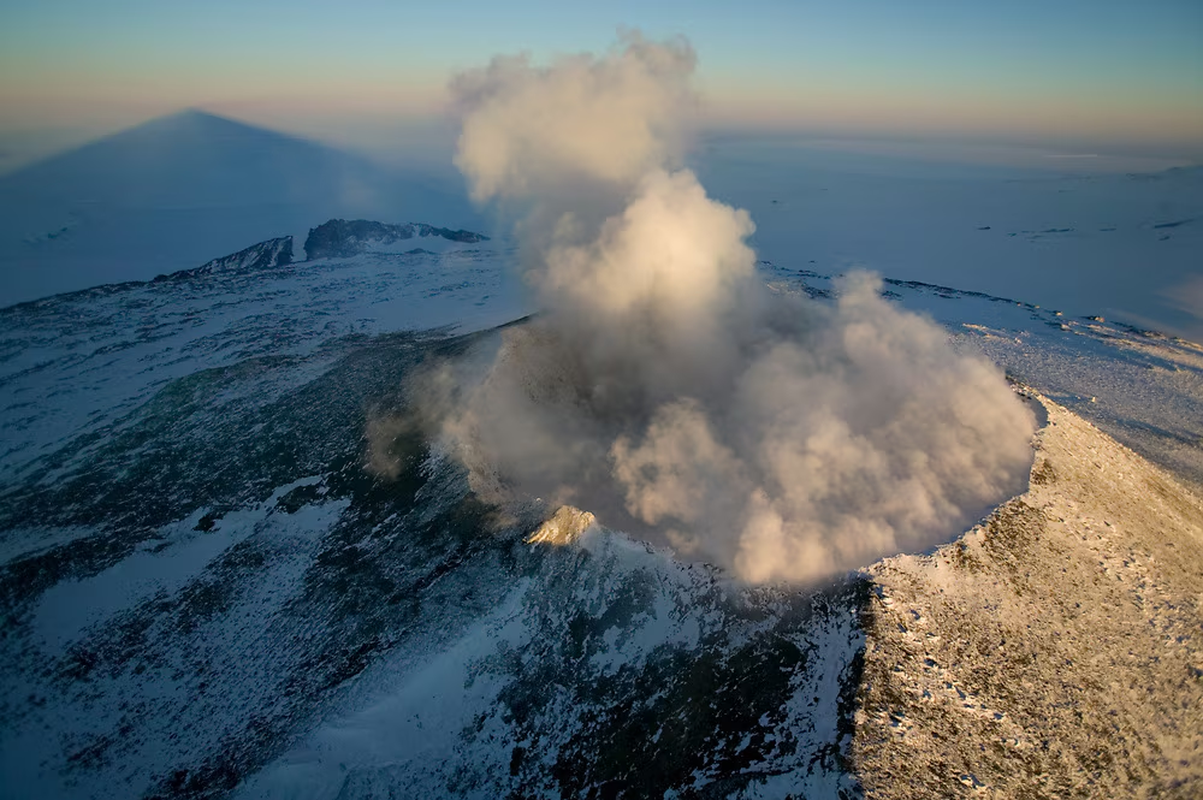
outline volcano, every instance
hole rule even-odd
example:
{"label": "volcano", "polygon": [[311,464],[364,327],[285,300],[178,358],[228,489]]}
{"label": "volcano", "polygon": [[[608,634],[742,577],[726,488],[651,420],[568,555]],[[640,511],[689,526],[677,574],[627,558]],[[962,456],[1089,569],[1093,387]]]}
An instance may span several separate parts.
{"label": "volcano", "polygon": [[[283,259],[293,242],[276,238],[155,281],[104,286],[0,309],[0,769],[7,797],[657,797],[767,798],[1113,796],[1197,797],[1203,681],[1198,637],[1203,508],[1180,450],[1197,430],[1198,345],[946,286],[894,281],[884,290],[893,302],[929,309],[962,347],[982,347],[1028,385],[1017,389],[1040,414],[1027,489],[933,552],[889,557],[820,586],[747,586],[713,565],[687,561],[568,510],[547,518],[535,507],[502,516],[470,491],[465,472],[419,424],[404,386],[420,366],[489,350],[526,312],[505,289],[507,255],[488,240],[437,226],[330,222],[308,260]],[[761,265],[778,290],[825,299],[840,290],[827,276]],[[1118,443],[1109,433],[1175,469],[1174,474]]]}

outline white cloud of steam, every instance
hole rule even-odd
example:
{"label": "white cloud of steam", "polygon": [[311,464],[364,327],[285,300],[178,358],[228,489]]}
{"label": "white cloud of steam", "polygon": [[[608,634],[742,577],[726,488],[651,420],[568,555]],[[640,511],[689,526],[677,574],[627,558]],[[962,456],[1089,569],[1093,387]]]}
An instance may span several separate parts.
{"label": "white cloud of steam", "polygon": [[588,54],[562,58],[549,68],[533,67],[526,56],[496,57],[487,68],[465,72],[454,79],[451,87],[462,114],[462,129],[455,163],[471,182],[473,198],[482,201],[496,197],[542,195],[562,188],[566,183],[593,180],[629,186],[651,169],[679,161],[683,142],[681,122],[692,103],[688,80],[695,63],[695,55],[686,41],[650,43],[634,32],[624,35],[621,47],[598,59]]}
{"label": "white cloud of steam", "polygon": [[[589,509],[605,524],[671,544],[684,555],[714,560],[750,581],[819,579],[899,551],[925,549],[1022,487],[1031,458],[1032,413],[1010,392],[997,368],[982,359],[955,353],[941,328],[880,298],[880,281],[864,273],[845,280],[836,307],[769,292],[755,274],[755,256],[744,240],[755,230],[747,213],[710,199],[691,171],[673,169],[683,135],[679,126],[694,57],[684,43],[654,44],[632,35],[604,57],[578,56],[539,69],[520,59],[503,59],[456,80],[464,131],[457,160],[477,198],[524,197],[533,207],[522,228],[527,273],[546,310],[535,322],[508,329],[486,373],[473,382],[457,372],[458,400],[443,425],[478,494],[500,503],[532,495]],[[450,398],[445,375],[438,397]]]}

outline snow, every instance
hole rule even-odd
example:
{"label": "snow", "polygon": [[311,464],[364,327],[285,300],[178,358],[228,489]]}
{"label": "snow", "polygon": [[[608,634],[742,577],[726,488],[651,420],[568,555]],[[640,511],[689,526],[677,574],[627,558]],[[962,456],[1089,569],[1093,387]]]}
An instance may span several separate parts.
{"label": "snow", "polygon": [[[391,676],[399,690],[375,700],[349,717],[331,719],[309,736],[306,742],[282,756],[279,761],[248,781],[238,795],[242,797],[338,798],[349,774],[365,773],[394,766],[401,757],[415,774],[457,760],[456,747],[460,733],[478,711],[491,705],[504,682],[473,674],[472,664],[486,658],[499,643],[521,644],[523,629],[517,618],[527,586],[520,582],[492,614],[473,625],[458,642],[406,674]],[[497,762],[509,758],[509,749],[500,746],[475,756]]]}
{"label": "snow", "polygon": [[[236,797],[329,798],[370,791],[408,796],[438,796],[453,787],[460,797],[494,797],[513,789],[529,796],[560,796],[551,781],[552,767],[577,738],[587,736],[596,716],[608,709],[605,698],[591,698],[597,682],[627,680],[672,653],[708,653],[702,642],[721,635],[727,648],[739,648],[780,624],[779,618],[760,619],[764,593],[731,584],[711,567],[678,563],[668,554],[594,525],[572,544],[546,544],[545,566],[531,579],[518,582],[492,612],[464,631],[457,641],[421,659],[402,649],[363,679],[378,688],[349,713],[332,715],[245,784]],[[759,722],[765,740],[796,743],[769,759],[752,759],[745,773],[754,777],[743,797],[785,797],[802,785],[826,795],[847,784],[834,763],[819,759],[824,747],[839,744],[836,705],[860,641],[855,613],[819,614],[793,631],[790,639],[805,656],[792,666],[787,703]],[[518,685],[531,680],[543,699],[521,728],[505,710]],[[572,658],[572,623],[582,615],[595,620],[617,619],[585,644],[587,659]],[[543,759],[543,769],[518,775],[511,766],[515,748],[530,749],[527,759]],[[651,695],[634,703],[634,711],[661,703],[677,677],[661,686],[643,687]],[[723,776],[707,767],[696,772],[695,783],[702,787]],[[540,675],[556,676],[559,663],[576,673],[539,682]],[[780,597],[783,611],[801,599]],[[734,750],[745,751],[751,742],[746,738]],[[749,607],[746,617],[730,605]],[[646,590],[650,599],[633,599]]]}
{"label": "snow", "polygon": [[867,155],[800,143],[743,139],[713,141],[697,159],[702,181],[717,198],[749,210],[758,228],[752,241],[760,256],[787,270],[807,269],[835,275],[857,266],[875,270],[888,277],[978,291],[1058,309],[1072,316],[1098,315],[1203,342],[1203,304],[1188,299],[1183,290],[1200,274],[1199,253],[1203,251],[1203,168],[1193,167],[1141,174],[1066,172],[1062,161],[1046,158],[1042,169],[1008,164],[986,167],[947,159],[941,162],[894,154]]}
{"label": "snow", "polygon": [[162,387],[183,376],[234,365],[258,354],[313,359],[304,369],[312,375],[324,370],[337,351],[322,352],[322,346],[349,336],[443,328],[463,333],[490,328],[524,315],[526,308],[519,281],[507,269],[513,246],[502,243],[450,248],[444,254],[364,254],[346,259],[320,259],[252,276],[214,276],[182,284],[171,282],[126,285],[112,290],[73,294],[0,311],[0,349],[9,355],[0,365],[0,407],[6,414],[0,429],[0,478],[10,479],[64,442],[101,430],[110,435],[129,424]]}
{"label": "snow", "polygon": [[[173,596],[203,573],[216,558],[253,533],[263,534],[265,520],[279,499],[290,490],[319,482],[318,477],[299,480],[276,489],[268,500],[254,507],[227,514],[213,530],[203,531],[196,523],[211,510],[203,509],[178,522],[165,526],[130,555],[107,570],[86,578],[65,580],[53,586],[41,596],[35,608],[32,626],[35,640],[48,655],[59,657],[91,626],[102,624],[123,611],[133,609],[152,598]],[[307,531],[323,531],[346,509],[346,501],[323,505],[318,513],[310,507],[294,518],[271,517],[268,525],[282,525],[288,533],[276,534],[290,536],[295,529],[302,536]]]}
{"label": "snow", "polygon": [[[81,581],[65,580],[43,594],[19,662],[79,664],[86,669],[88,657],[102,662],[117,655],[81,637],[87,628],[110,648],[123,646],[109,636],[145,620],[151,644],[133,646],[134,670],[100,668],[77,687],[56,690],[54,673],[28,667],[15,674],[16,660],[5,669],[4,701],[10,708],[17,697],[42,697],[38,706],[12,718],[0,734],[0,771],[5,777],[5,791],[15,797],[129,797],[146,791],[148,780],[178,759],[195,760],[241,730],[263,699],[281,691],[280,654],[271,646],[273,623],[303,591],[305,575],[322,538],[347,508],[345,500],[305,507],[290,515],[276,513],[274,502],[229,514],[211,534],[190,530],[185,522],[162,529],[152,548],[138,550],[107,571]],[[222,583],[224,569],[219,562],[232,556],[241,541],[272,554],[254,584],[235,594],[232,604],[207,618],[191,619],[165,611],[146,619],[149,610],[185,607],[184,594]],[[108,765],[103,782],[79,784],[67,779],[89,748],[116,747],[120,756]],[[289,487],[282,487],[272,497],[279,498]],[[180,624],[190,635],[180,637]]]}

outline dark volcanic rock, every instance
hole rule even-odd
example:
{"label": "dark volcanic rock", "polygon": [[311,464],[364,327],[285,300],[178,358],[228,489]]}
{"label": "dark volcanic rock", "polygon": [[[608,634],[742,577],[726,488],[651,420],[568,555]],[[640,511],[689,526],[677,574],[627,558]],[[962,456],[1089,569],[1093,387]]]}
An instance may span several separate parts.
{"label": "dark volcanic rock", "polygon": [[488,240],[487,236],[475,232],[437,227],[422,223],[387,224],[376,221],[333,219],[310,230],[304,246],[307,258],[312,259],[328,257],[349,257],[364,251],[370,243],[387,245],[420,237],[440,237],[454,242],[477,243]]}

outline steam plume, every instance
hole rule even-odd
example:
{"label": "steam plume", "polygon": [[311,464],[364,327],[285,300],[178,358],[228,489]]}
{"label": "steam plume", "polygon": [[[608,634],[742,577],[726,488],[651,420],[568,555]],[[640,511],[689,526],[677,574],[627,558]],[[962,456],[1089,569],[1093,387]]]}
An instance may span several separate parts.
{"label": "steam plume", "polygon": [[1029,463],[1033,418],[989,362],[953,352],[940,328],[881,299],[879,280],[865,273],[846,278],[835,308],[768,291],[755,275],[750,215],[709,198],[693,173],[680,167],[692,97],[689,82],[696,58],[686,42],[651,43],[632,33],[600,58],[581,54],[538,68],[523,58],[500,58],[453,81],[463,125],[456,161],[478,201],[521,202],[528,212],[519,228],[525,273],[545,312],[528,325],[508,329],[485,375],[473,381],[459,371],[446,395],[460,397],[444,428],[477,493],[498,503],[526,496],[573,503],[596,513],[602,523],[666,542],[685,555],[713,560],[751,581],[818,579],[894,552],[926,548],[1021,486]]}

